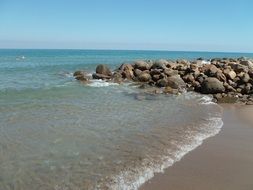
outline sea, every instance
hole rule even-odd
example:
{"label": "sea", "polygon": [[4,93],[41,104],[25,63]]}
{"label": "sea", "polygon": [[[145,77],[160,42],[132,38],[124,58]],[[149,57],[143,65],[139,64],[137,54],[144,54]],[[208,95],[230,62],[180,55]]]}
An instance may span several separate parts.
{"label": "sea", "polygon": [[186,154],[197,147],[206,139],[219,133],[222,127],[222,108],[211,101],[211,97],[190,92],[186,92],[179,95],[153,95],[141,93],[140,89],[130,83],[118,84],[97,80],[85,85],[75,80],[73,73],[77,70],[84,70],[92,74],[98,64],[107,64],[112,71],[124,63],[130,63],[136,60],[149,59],[155,60],[160,59],[188,59],[192,60],[201,57],[205,59],[220,57],[253,57],[253,54],[237,53],[195,52],[161,51],[100,50],[48,50],[0,49],[0,190],[102,190],[106,189],[119,190],[136,190],[156,173],[161,172],[178,161]]}

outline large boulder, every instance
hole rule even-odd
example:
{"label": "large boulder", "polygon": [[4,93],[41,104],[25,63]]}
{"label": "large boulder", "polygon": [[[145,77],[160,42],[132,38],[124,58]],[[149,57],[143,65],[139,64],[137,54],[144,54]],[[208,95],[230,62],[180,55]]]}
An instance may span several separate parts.
{"label": "large boulder", "polygon": [[253,69],[253,63],[251,61],[247,60],[242,60],[240,63],[240,64],[248,67],[252,69]]}
{"label": "large boulder", "polygon": [[149,70],[150,66],[147,62],[143,61],[136,61],[134,64],[134,68],[136,69],[143,70],[141,71],[145,70]]}
{"label": "large boulder", "polygon": [[105,65],[103,64],[101,64],[96,67],[96,72],[97,74],[101,74],[107,76],[111,76],[112,74],[112,73],[109,68]]}
{"label": "large boulder", "polygon": [[218,78],[210,77],[206,79],[202,82],[201,87],[201,93],[208,94],[213,94],[225,92],[225,88],[222,82],[221,82],[217,79]]}
{"label": "large boulder", "polygon": [[206,65],[204,66],[205,74],[210,77],[214,77],[218,71],[219,72],[221,73],[221,70],[219,69],[214,65]]}
{"label": "large boulder", "polygon": [[151,79],[151,75],[150,74],[146,72],[142,72],[138,77],[138,80],[141,82],[147,82]]}
{"label": "large boulder", "polygon": [[162,59],[160,60],[155,61],[153,65],[150,67],[153,69],[163,69],[161,70],[168,68],[166,66],[168,63],[168,61]]}
{"label": "large boulder", "polygon": [[186,87],[186,84],[183,80],[179,75],[173,75],[175,76],[168,77],[167,80],[168,84],[167,82],[168,85],[166,86],[170,86],[172,88],[177,89],[181,89]]}
{"label": "large boulder", "polygon": [[130,80],[134,78],[134,73],[133,69],[134,69],[132,65],[130,64],[122,64],[119,69],[121,71],[123,79],[124,78],[126,78]]}

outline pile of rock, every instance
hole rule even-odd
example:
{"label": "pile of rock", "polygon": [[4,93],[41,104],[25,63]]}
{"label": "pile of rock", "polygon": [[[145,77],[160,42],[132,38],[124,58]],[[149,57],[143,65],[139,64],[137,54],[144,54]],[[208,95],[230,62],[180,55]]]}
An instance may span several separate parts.
{"label": "pile of rock", "polygon": [[[201,58],[194,61],[183,60],[171,61],[167,60],[147,61],[137,61],[131,64],[123,64],[113,72],[105,65],[97,65],[96,72],[92,75],[93,79],[98,79],[107,80],[113,82],[121,83],[125,81],[133,81],[142,84],[146,84],[154,89],[154,87],[165,93],[177,93],[183,90],[194,91],[205,94],[212,94],[215,100],[219,102],[243,102],[249,104],[253,104],[253,62],[244,58],[232,59],[225,58],[221,59],[213,59],[208,62],[204,62]],[[90,81],[86,74],[81,71],[77,71],[75,76],[77,80],[86,81]]]}

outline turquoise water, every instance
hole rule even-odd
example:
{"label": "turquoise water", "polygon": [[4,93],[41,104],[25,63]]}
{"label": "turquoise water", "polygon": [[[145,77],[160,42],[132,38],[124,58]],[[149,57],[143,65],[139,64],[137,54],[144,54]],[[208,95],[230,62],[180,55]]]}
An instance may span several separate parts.
{"label": "turquoise water", "polygon": [[[203,140],[218,133],[222,125],[220,107],[210,102],[210,97],[189,93],[183,94],[179,96],[165,95],[154,96],[145,94],[135,87],[127,84],[119,85],[95,81],[89,86],[81,84],[73,78],[72,74],[75,70],[84,69],[93,73],[97,64],[102,63],[108,64],[113,70],[122,63],[140,59],[158,59],[162,58],[171,59],[183,58],[192,59],[200,57],[208,58],[215,57],[228,57],[252,56],[252,54],[238,54],[187,52],[131,51],[62,50],[0,50],[0,174],[0,189],[9,190],[17,189],[24,190],[41,189],[46,190],[121,189],[136,189],[156,172],[160,172],[165,168],[171,165],[192,149],[201,144]],[[142,95],[142,100],[135,97]]]}
{"label": "turquoise water", "polygon": [[71,73],[80,68],[90,71],[94,71],[96,65],[101,63],[108,64],[113,68],[124,62],[128,62],[139,59],[195,59],[199,57],[207,58],[222,57],[239,57],[244,56],[249,57],[253,57],[253,54],[229,53],[220,53],[198,52],[177,52],[155,51],[125,51],[95,50],[0,50],[0,80],[5,82],[0,83],[0,91],[7,90],[19,90],[29,88],[50,88],[59,85],[60,86],[72,81],[71,79],[65,77],[65,75]]}

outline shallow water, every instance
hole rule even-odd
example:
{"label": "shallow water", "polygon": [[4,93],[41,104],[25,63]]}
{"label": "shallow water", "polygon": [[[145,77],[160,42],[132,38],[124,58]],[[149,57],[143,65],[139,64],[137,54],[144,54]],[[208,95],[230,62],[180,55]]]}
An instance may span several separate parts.
{"label": "shallow water", "polygon": [[[89,71],[93,71],[96,63],[109,63],[112,68],[127,60],[138,59],[145,55],[149,58],[168,58],[181,57],[176,54],[165,52],[123,52],[57,50],[0,50],[0,77],[2,82],[0,88],[0,189],[9,190],[15,189],[26,190],[40,189],[47,190],[117,189],[137,189],[141,183],[153,176],[154,172],[160,172],[166,167],[171,165],[185,154],[200,144],[206,138],[218,133],[222,125],[220,107],[210,102],[210,98],[192,93],[186,93],[179,96],[165,95],[154,96],[141,93],[141,100],[136,97],[142,92],[133,86],[125,85],[112,85],[99,81],[95,81],[89,86],[85,86],[75,81],[71,74],[77,69],[83,68]],[[200,52],[196,57],[202,57]],[[182,57],[187,53],[181,53]]]}

